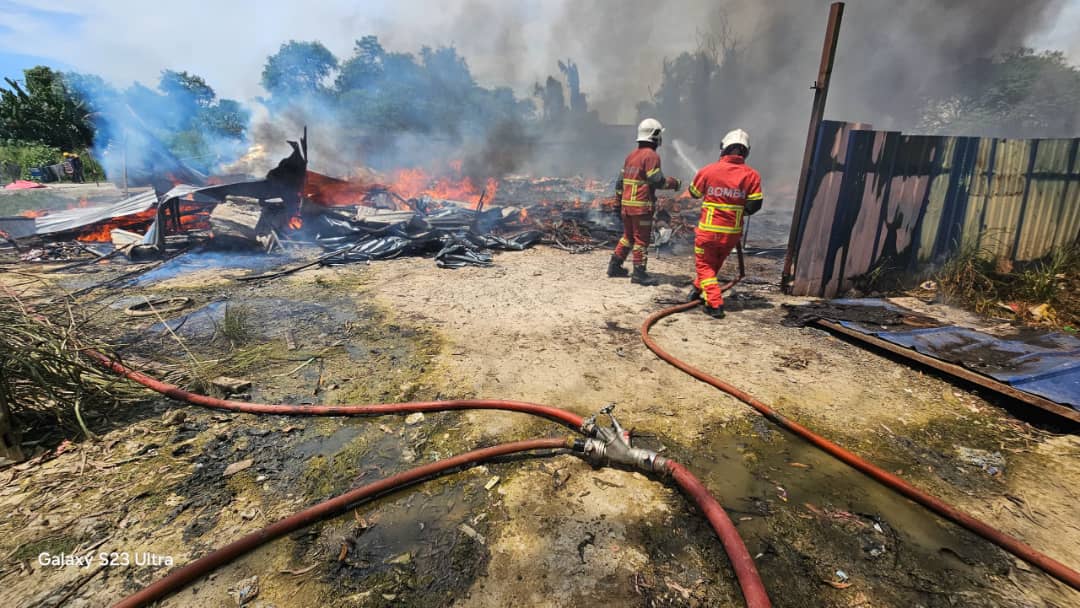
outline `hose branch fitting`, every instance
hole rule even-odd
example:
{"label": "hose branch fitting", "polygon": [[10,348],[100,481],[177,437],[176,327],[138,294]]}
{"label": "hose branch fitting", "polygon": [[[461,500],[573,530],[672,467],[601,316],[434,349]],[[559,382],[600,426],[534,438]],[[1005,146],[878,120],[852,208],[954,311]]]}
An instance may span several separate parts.
{"label": "hose branch fitting", "polygon": [[631,434],[623,428],[613,414],[615,403],[610,403],[600,410],[599,414],[607,415],[611,422],[610,426],[599,425],[596,421],[597,415],[590,416],[582,425],[582,429],[590,438],[578,443],[585,457],[598,466],[609,465],[621,465],[651,473],[668,473],[668,461],[654,451],[632,446]]}

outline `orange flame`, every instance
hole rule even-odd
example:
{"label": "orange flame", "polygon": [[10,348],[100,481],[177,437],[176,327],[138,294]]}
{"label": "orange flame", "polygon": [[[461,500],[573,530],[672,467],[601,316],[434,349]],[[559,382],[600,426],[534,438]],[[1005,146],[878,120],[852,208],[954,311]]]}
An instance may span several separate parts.
{"label": "orange flame", "polygon": [[295,230],[301,229],[303,225],[302,219],[298,216],[295,216],[289,219],[288,224],[289,228]]}
{"label": "orange flame", "polygon": [[325,206],[347,206],[364,204],[367,197],[376,184],[370,184],[359,181],[347,181],[334,178],[308,170],[303,192],[304,196],[315,203]]}
{"label": "orange flame", "polygon": [[[393,174],[388,188],[403,198],[410,199],[425,196],[431,198],[469,203],[475,208],[482,192],[470,177],[461,175],[463,164],[461,160],[448,161],[449,174],[436,177],[419,168],[409,168],[397,170]],[[484,184],[486,192],[484,200],[486,204],[494,200],[499,184],[496,178],[488,178]]]}
{"label": "orange flame", "polygon": [[20,213],[21,217],[35,218],[45,216],[48,212],[45,210],[26,210]]}
{"label": "orange flame", "polygon": [[[78,241],[103,243],[112,242],[111,231],[115,229],[123,229],[138,233],[145,233],[156,218],[157,210],[152,208],[142,212],[127,216],[119,217],[83,228],[76,237]],[[209,214],[202,206],[191,204],[182,204],[180,223],[182,230],[201,229],[209,229]],[[170,219],[169,230],[172,230]]]}
{"label": "orange flame", "polygon": [[[393,171],[385,183],[366,172],[358,170],[357,175],[366,173],[367,177],[344,180],[309,171],[303,193],[307,199],[324,206],[371,205],[369,198],[373,193],[388,191],[405,200],[423,197],[462,202],[476,208],[482,191],[469,176],[462,175],[463,161],[453,160],[447,163],[446,173],[431,174],[421,168],[404,168]],[[484,184],[485,204],[493,201],[499,186],[499,180],[489,177]]]}

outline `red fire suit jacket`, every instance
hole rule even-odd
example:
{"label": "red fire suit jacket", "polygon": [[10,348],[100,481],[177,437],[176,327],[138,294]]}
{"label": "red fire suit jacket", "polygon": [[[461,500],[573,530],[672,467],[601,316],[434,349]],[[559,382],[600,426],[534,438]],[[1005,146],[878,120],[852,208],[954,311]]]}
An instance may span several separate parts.
{"label": "red fire suit jacket", "polygon": [[760,208],[763,199],[760,174],[746,163],[743,157],[735,155],[727,155],[701,169],[695,177],[689,188],[689,194],[695,198],[704,198],[697,230],[701,232],[738,235],[742,233],[744,213],[749,205],[750,215]]}
{"label": "red fire suit jacket", "polygon": [[616,183],[616,190],[621,199],[622,212],[627,215],[652,215],[656,198],[655,191],[659,189],[675,189],[679,187],[678,179],[665,177],[661,169],[660,157],[654,149],[647,147],[640,147],[629,154],[625,159],[623,168]]}

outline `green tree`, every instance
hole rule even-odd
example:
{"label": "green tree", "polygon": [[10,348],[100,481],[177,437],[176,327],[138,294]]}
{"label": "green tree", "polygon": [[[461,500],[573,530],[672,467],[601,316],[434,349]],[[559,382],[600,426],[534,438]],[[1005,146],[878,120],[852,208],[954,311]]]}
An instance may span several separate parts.
{"label": "green tree", "polygon": [[215,91],[206,82],[202,77],[184,71],[178,72],[171,70],[164,70],[159,81],[158,90],[168,97],[181,99],[194,106],[201,107],[207,107],[212,104],[216,97]]}
{"label": "green tree", "polygon": [[229,137],[239,139],[243,137],[251,114],[237,101],[229,99],[220,99],[217,103],[201,111],[198,120],[198,125],[210,132]]}
{"label": "green tree", "polygon": [[79,149],[90,144],[93,137],[93,130],[88,118],[89,111],[85,104],[72,92],[61,74],[44,65],[25,70],[23,83],[10,79],[5,79],[9,88],[0,89],[0,139],[40,143],[47,146],[69,150]]}
{"label": "green tree", "polygon": [[679,138],[702,150],[714,149],[719,143],[715,139],[723,127],[718,123],[722,120],[729,124],[738,124],[741,113],[754,109],[751,85],[755,77],[743,70],[742,49],[724,21],[722,27],[712,35],[699,35],[698,48],[693,52],[684,52],[673,59],[664,59],[661,82],[652,99],[638,104],[639,118],[660,117],[670,132],[679,134]]}
{"label": "green tree", "polygon": [[292,40],[282,45],[277,53],[269,57],[263,69],[261,80],[262,86],[274,96],[286,97],[322,93],[326,91],[323,84],[338,66],[338,60],[325,46],[318,42],[300,42]]}
{"label": "green tree", "polygon": [[1080,67],[1069,64],[1063,53],[1056,51],[1036,52],[1028,48],[1021,48],[990,59],[981,59],[963,66],[940,80],[945,84],[932,93],[921,113],[918,127],[926,132],[1001,136],[1020,138],[1055,137],[1076,137],[1080,121]]}
{"label": "green tree", "polygon": [[352,91],[368,89],[384,76],[384,61],[386,53],[376,36],[368,35],[355,42],[353,56],[341,64],[340,70],[335,82],[335,90],[340,94]]}

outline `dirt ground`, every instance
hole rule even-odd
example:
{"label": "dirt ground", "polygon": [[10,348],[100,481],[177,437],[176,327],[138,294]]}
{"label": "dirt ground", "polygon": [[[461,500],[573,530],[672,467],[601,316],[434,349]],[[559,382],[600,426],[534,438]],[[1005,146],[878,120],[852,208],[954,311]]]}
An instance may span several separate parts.
{"label": "dirt ground", "polygon": [[[149,274],[138,285],[95,295],[99,328],[130,344],[127,352],[174,364],[187,356],[159,322],[121,314],[139,296],[188,295],[199,312],[170,325],[199,359],[245,359],[228,370],[254,380],[250,399],[269,402],[334,403],[461,397],[519,398],[590,414],[613,402],[621,422],[643,436],[642,443],[686,464],[702,478],[735,520],[776,606],[1067,606],[1080,604],[1080,594],[962,529],[891,493],[763,420],[745,405],[663,363],[642,345],[637,328],[651,311],[681,301],[688,288],[690,256],[654,255],[649,267],[664,284],[646,288],[603,276],[607,252],[576,255],[539,247],[498,256],[494,267],[445,271],[420,258],[310,270],[263,284],[237,284],[229,278],[249,271],[204,261]],[[236,605],[258,576],[253,606],[566,606],[593,603],[622,606],[737,606],[742,600],[717,538],[682,496],[663,480],[614,469],[598,469],[568,455],[493,463],[399,492],[267,545],[163,602],[167,606]],[[6,606],[102,606],[168,572],[163,565],[52,567],[37,564],[40,552],[138,552],[173,557],[177,566],[316,501],[405,468],[477,446],[526,437],[567,435],[566,429],[521,415],[478,412],[347,420],[248,416],[209,411],[156,399],[135,410],[107,413],[97,422],[98,441],[74,443],[57,456],[0,472],[0,601]],[[778,294],[779,259],[751,256],[748,279],[728,301],[729,317],[717,322],[696,310],[661,321],[653,334],[670,352],[747,390],[807,426],[1068,565],[1080,568],[1080,513],[1077,509],[1080,439],[1012,407],[813,329],[783,327],[784,303],[801,301]],[[249,307],[253,333],[244,346],[220,344],[214,319],[225,303]],[[998,453],[1005,463],[991,472],[964,461],[962,448]],[[104,277],[75,275],[58,278],[49,289],[77,287]],[[935,305],[921,307],[932,314],[961,314]],[[285,329],[293,333],[297,349],[286,349]],[[226,475],[226,468],[250,460],[246,469]]]}

